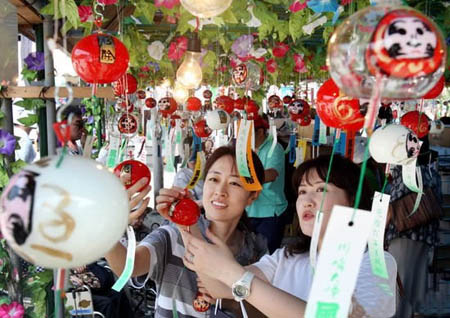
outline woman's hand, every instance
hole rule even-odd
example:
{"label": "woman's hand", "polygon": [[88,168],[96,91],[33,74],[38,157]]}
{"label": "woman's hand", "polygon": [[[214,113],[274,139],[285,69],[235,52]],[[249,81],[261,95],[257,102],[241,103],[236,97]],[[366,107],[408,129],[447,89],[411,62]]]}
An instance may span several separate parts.
{"label": "woman's hand", "polygon": [[79,274],[83,273],[87,268],[85,264],[84,266],[82,266],[76,267],[72,269],[75,273]]}
{"label": "woman's hand", "polygon": [[186,231],[181,231],[186,248],[186,251],[183,259],[185,266],[194,271],[202,273],[210,277],[223,281],[223,278],[235,269],[240,271],[241,266],[236,262],[232,253],[226,245],[207,228],[206,234],[213,244],[208,243],[195,237]]}
{"label": "woman's hand", "polygon": [[150,197],[145,198],[150,191],[152,187],[149,185],[139,192],[138,190],[144,186],[148,182],[148,178],[142,178],[127,190],[129,201],[130,210],[129,219],[129,224],[132,224],[142,216],[146,209],[150,200]]}
{"label": "woman's hand", "polygon": [[198,292],[203,293],[202,298],[208,302],[215,305],[216,299],[212,297],[206,287],[203,283],[199,277],[197,277],[197,284]]}
{"label": "woman's hand", "polygon": [[349,313],[349,318],[364,318],[368,317],[363,307],[358,303],[354,297],[352,297],[352,310],[350,314]]}
{"label": "woman's hand", "polygon": [[190,196],[189,192],[182,188],[178,187],[173,187],[169,189],[165,188],[160,189],[159,195],[156,198],[156,209],[161,216],[170,221],[169,212],[171,204],[183,198]]}
{"label": "woman's hand", "polygon": [[[160,215],[171,222],[172,221],[169,215],[171,205],[176,202],[184,198],[191,198],[191,193],[186,189],[178,187],[173,187],[169,189],[165,188],[161,189],[158,196],[156,198],[156,209]],[[178,224],[176,225],[180,230],[193,229],[196,225],[189,227]],[[196,232],[197,236],[200,237],[200,235],[196,229]]]}

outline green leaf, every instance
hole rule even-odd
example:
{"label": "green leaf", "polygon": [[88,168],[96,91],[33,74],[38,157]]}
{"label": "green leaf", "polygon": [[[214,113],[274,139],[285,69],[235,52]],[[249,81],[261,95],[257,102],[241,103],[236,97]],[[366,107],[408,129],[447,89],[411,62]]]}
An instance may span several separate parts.
{"label": "green leaf", "polygon": [[258,104],[261,109],[262,101],[265,97],[266,94],[265,93],[264,89],[260,89],[256,91],[253,91],[252,94],[252,99]]}
{"label": "green leaf", "polygon": [[264,2],[274,4],[280,4],[280,0],[264,0]]}
{"label": "green leaf", "polygon": [[276,13],[270,11],[266,5],[265,5],[261,2],[257,2],[253,12],[256,18],[257,18],[261,21],[262,25],[258,28],[259,35],[259,39],[261,40],[269,36],[271,33],[274,27],[278,22],[278,18],[276,14]]}
{"label": "green leaf", "polygon": [[77,29],[80,23],[80,20],[78,12],[78,8],[74,0],[65,0],[59,2],[59,8],[61,12],[68,20],[75,29]]}
{"label": "green leaf", "polygon": [[176,31],[182,35],[186,33],[188,30],[193,31],[194,29],[194,27],[188,23],[191,20],[196,18],[193,15],[183,8],[181,9],[180,10],[180,17],[178,21],[177,31],[176,29]]}
{"label": "green leaf", "polygon": [[21,171],[27,164],[27,163],[20,159],[16,161],[11,163],[10,166],[12,173],[15,174]]}
{"label": "green leaf", "polygon": [[231,8],[228,9],[220,15],[225,23],[236,24],[239,22],[235,16]]}
{"label": "green leaf", "polygon": [[54,4],[53,0],[52,1],[41,9],[40,12],[43,15],[54,15]]}
{"label": "green leaf", "polygon": [[9,183],[9,177],[7,173],[4,169],[0,169],[0,188],[4,189],[3,188]]}
{"label": "green leaf", "polygon": [[328,41],[330,37],[334,30],[334,26],[327,26],[323,29],[323,33],[322,35],[324,42],[324,43],[328,43]]}
{"label": "green leaf", "polygon": [[72,29],[73,27],[73,26],[70,20],[67,19],[63,25],[61,29],[61,31],[62,35],[66,35],[68,31]]}
{"label": "green leaf", "polygon": [[27,110],[32,110],[33,108],[33,103],[32,99],[28,98],[25,98],[25,99],[15,102],[14,105],[18,106],[23,107]]}
{"label": "green leaf", "polygon": [[21,72],[21,73],[26,80],[30,81],[34,81],[37,77],[37,71],[31,70],[28,69],[26,64],[24,64],[23,68]]}
{"label": "green leaf", "polygon": [[31,99],[31,103],[33,108],[36,109],[42,108],[46,107],[45,102],[43,99],[37,98],[33,98],[35,99]]}
{"label": "green leaf", "polygon": [[0,300],[0,305],[6,304],[10,304],[11,300],[7,297],[1,297]]}
{"label": "green leaf", "polygon": [[219,35],[219,43],[224,51],[227,52],[229,52],[233,43],[233,42],[229,40],[225,34],[221,32]]}
{"label": "green leaf", "polygon": [[202,70],[205,75],[212,75],[214,72],[217,62],[217,58],[216,54],[212,51],[208,51],[206,55],[204,56],[203,61],[203,65]]}
{"label": "green leaf", "polygon": [[300,38],[303,33],[302,28],[302,26],[306,24],[307,17],[306,19],[305,14],[306,10],[302,10],[291,14],[289,20],[289,33],[295,43],[298,38]]}
{"label": "green leaf", "polygon": [[94,24],[93,22],[85,22],[80,25],[85,28],[84,29],[83,35],[86,36],[90,35],[92,32],[92,31]]}
{"label": "green leaf", "polygon": [[278,39],[281,43],[282,42],[286,39],[289,34],[289,24],[287,21],[283,21],[279,20],[277,24],[273,27],[275,27],[275,30],[278,34]]}
{"label": "green leaf", "polygon": [[29,117],[25,117],[18,119],[19,122],[28,127],[38,122],[38,116],[35,114],[31,114],[27,116]]}
{"label": "green leaf", "polygon": [[136,4],[136,8],[134,14],[132,15],[139,16],[143,16],[147,19],[149,23],[153,23],[153,21],[154,15],[157,10],[157,9],[154,4],[146,1],[140,1]]}

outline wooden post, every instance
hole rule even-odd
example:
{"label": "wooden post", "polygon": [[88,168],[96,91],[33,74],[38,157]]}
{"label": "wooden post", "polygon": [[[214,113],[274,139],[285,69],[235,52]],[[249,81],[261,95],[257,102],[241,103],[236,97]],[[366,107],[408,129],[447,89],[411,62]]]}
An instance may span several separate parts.
{"label": "wooden post", "polygon": [[[54,100],[46,100],[46,117],[47,122],[46,129],[47,133],[48,153],[49,156],[56,154],[56,136],[53,130],[53,124],[56,120],[56,109],[55,105]],[[45,42],[44,45],[45,67],[45,86],[49,87],[54,86],[54,70],[53,57],[51,52]],[[53,25],[52,16],[48,15],[44,17],[43,29],[44,37],[44,41],[49,38],[53,36]]]}

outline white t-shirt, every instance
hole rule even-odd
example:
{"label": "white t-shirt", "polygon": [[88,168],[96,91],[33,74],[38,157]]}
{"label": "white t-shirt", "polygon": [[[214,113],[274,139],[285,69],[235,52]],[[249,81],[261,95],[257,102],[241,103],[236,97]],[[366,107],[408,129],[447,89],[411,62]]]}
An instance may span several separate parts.
{"label": "white t-shirt", "polygon": [[[261,258],[259,262],[252,264],[262,271],[265,276],[272,285],[307,302],[313,279],[313,274],[308,253],[296,254],[285,258],[284,253],[285,247],[277,250],[271,255],[266,255]],[[372,274],[369,255],[367,251],[363,257],[354,293],[356,299],[370,317],[379,318],[386,318],[394,315],[396,309],[395,296],[388,295],[383,289],[378,286],[379,283],[388,283],[394,295],[396,294],[396,286],[397,266],[395,260],[391,254],[384,252],[386,264],[389,276],[388,281]]]}

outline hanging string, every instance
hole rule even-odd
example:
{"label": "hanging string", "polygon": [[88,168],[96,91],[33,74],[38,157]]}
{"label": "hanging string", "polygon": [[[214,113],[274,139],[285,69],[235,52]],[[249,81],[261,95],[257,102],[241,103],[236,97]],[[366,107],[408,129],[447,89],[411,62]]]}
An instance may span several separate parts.
{"label": "hanging string", "polygon": [[[67,90],[68,94],[67,100],[60,106],[57,112],[56,117],[57,122],[53,123],[53,128],[58,139],[63,145],[63,149],[61,154],[57,162],[56,167],[59,168],[67,152],[67,144],[70,138],[70,124],[73,116],[69,116],[64,122],[62,119],[62,115],[64,111],[71,103],[73,99],[73,91],[71,87],[63,76],[64,85]],[[55,26],[53,38],[49,39],[47,42],[48,47],[53,57],[56,49],[57,49],[58,31],[59,27],[58,22],[58,18],[55,21]],[[65,0],[63,0],[61,8],[62,20],[64,24],[66,20],[66,9]],[[56,85],[54,94],[55,104],[59,99],[59,91],[60,87]],[[58,16],[59,9],[57,0],[55,0],[54,5],[55,14]],[[64,51],[67,51],[67,39],[64,35],[63,41]]]}
{"label": "hanging string", "polygon": [[360,203],[365,174],[367,167],[367,163],[369,156],[368,157],[369,151],[370,137],[368,137],[367,142],[364,153],[363,161],[360,173],[359,181],[354,206],[354,208],[350,223],[352,226],[354,219],[355,215]]}
{"label": "hanging string", "polygon": [[385,174],[384,182],[382,187],[381,192],[383,195],[385,192],[385,191],[388,181],[388,174]]}
{"label": "hanging string", "polygon": [[319,213],[320,213],[324,212],[322,211],[324,203],[326,196],[327,191],[327,187],[329,180],[329,179],[331,172],[333,160],[337,146],[339,142],[340,136],[340,129],[337,129],[335,135],[335,140],[333,146],[328,169],[324,187],[324,189],[322,197],[320,206]]}

